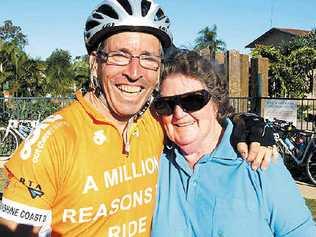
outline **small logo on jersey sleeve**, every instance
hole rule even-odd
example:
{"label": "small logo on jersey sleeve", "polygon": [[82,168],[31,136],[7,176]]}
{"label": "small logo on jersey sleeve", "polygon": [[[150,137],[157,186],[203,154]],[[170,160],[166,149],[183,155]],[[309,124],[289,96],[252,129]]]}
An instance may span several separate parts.
{"label": "small logo on jersey sleeve", "polygon": [[28,191],[30,192],[32,198],[35,199],[37,197],[41,198],[39,197],[43,196],[44,193],[40,190],[30,187],[28,187]]}
{"label": "small logo on jersey sleeve", "polygon": [[53,134],[54,130],[58,128],[58,125],[52,126],[54,122],[64,119],[61,115],[57,114],[56,115],[52,115],[48,117],[39,124],[32,132],[27,138],[24,142],[22,149],[20,151],[20,158],[23,160],[27,160],[32,157],[34,157],[32,159],[33,163],[37,163],[44,148],[46,143],[51,135]]}
{"label": "small logo on jersey sleeve", "polygon": [[93,140],[95,144],[100,145],[104,144],[104,143],[107,139],[105,135],[103,130],[99,130],[95,132],[94,133]]}
{"label": "small logo on jersey sleeve", "polygon": [[41,197],[45,194],[44,193],[42,190],[41,186],[38,184],[34,184],[36,183],[30,180],[26,180],[26,179],[21,177],[20,180],[21,183],[26,186],[32,198],[34,199],[38,197],[40,198]]}

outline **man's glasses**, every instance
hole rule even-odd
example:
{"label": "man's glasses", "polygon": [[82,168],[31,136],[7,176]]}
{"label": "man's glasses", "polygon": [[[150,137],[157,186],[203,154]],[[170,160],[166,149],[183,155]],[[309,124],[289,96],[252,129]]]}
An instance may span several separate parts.
{"label": "man's glasses", "polygon": [[143,54],[136,56],[126,52],[120,51],[105,52],[101,50],[99,50],[98,52],[97,50],[97,55],[101,60],[109,65],[125,66],[129,64],[133,58],[137,58],[139,59],[139,63],[143,68],[156,71],[158,70],[162,62],[162,60],[160,56],[151,55],[145,54]]}
{"label": "man's glasses", "polygon": [[179,95],[163,97],[158,97],[154,100],[153,105],[156,111],[159,115],[163,115],[167,116],[172,114],[174,110],[176,105],[179,105],[182,109],[183,111],[188,112],[193,112],[197,111],[201,109],[208,103],[211,98],[211,96],[207,90],[198,90],[200,91],[196,91],[183,94]]}

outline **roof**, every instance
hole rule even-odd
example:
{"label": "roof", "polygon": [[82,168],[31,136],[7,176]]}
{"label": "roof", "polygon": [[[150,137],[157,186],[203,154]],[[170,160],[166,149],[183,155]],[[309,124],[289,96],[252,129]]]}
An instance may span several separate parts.
{"label": "roof", "polygon": [[273,28],[276,29],[282,32],[289,33],[295,36],[304,36],[310,33],[311,33],[311,31],[305,30],[296,29],[280,28]]}
{"label": "roof", "polygon": [[280,32],[288,34],[295,37],[296,36],[304,36],[312,32],[308,30],[295,29],[285,28],[271,28],[270,30],[266,32],[250,43],[244,48],[254,48],[256,45],[261,43],[262,42],[272,34],[278,32]]}

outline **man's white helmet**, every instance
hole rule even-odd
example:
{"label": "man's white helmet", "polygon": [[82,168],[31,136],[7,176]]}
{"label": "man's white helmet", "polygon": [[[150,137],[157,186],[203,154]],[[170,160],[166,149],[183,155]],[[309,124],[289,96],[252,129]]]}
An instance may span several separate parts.
{"label": "man's white helmet", "polygon": [[141,32],[153,34],[155,36],[159,39],[164,49],[168,48],[172,42],[172,35],[169,29],[170,23],[169,19],[159,5],[152,0],[105,0],[93,10],[86,23],[84,35],[86,47],[89,54],[98,47],[101,41],[110,36],[116,33],[128,31],[135,32]]}

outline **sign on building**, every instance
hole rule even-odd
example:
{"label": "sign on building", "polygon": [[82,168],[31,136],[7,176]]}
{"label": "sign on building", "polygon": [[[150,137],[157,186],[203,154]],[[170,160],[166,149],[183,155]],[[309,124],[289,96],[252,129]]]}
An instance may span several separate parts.
{"label": "sign on building", "polygon": [[264,115],[263,115],[265,119],[273,120],[275,118],[288,121],[293,123],[294,126],[296,126],[297,118],[297,106],[296,101],[291,100],[287,100],[269,99],[270,100],[265,100],[264,113]]}

